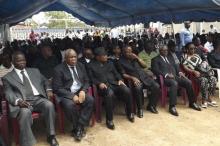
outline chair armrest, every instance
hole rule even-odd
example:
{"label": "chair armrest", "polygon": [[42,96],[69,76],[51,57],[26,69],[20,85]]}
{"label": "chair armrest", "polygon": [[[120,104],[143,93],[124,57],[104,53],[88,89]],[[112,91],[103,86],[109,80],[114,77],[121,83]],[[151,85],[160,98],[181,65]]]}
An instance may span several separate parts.
{"label": "chair armrest", "polygon": [[8,105],[7,101],[3,99],[1,102],[2,111],[2,115],[7,117],[8,115]]}
{"label": "chair armrest", "polygon": [[164,79],[162,75],[159,75],[159,79],[161,87],[165,86],[164,85]]}

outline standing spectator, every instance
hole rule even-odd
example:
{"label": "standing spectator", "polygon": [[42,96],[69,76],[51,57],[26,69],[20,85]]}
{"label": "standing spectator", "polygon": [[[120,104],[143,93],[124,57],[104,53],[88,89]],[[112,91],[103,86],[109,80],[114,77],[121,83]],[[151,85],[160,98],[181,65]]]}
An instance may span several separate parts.
{"label": "standing spectator", "polygon": [[191,31],[190,30],[190,23],[191,22],[187,21],[185,22],[184,23],[184,27],[185,27],[180,33],[180,41],[181,49],[183,46],[184,48],[186,44],[190,42],[192,42],[193,35]]}
{"label": "standing spectator", "polygon": [[32,29],[30,34],[29,35],[29,39],[32,41],[30,42],[34,42],[36,39],[36,35]]}
{"label": "standing spectator", "polygon": [[217,28],[212,25],[210,25],[210,29],[209,33],[213,34],[218,33]]}
{"label": "standing spectator", "polygon": [[213,49],[214,51],[213,42],[213,38],[214,38],[213,34],[210,33],[207,37],[207,41],[204,46],[204,47],[208,52],[209,54]]}

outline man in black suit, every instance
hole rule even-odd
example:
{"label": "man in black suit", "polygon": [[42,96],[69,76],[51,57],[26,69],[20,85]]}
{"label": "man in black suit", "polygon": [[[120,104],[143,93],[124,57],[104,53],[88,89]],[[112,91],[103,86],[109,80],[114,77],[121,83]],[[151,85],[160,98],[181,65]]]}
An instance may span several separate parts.
{"label": "man in black suit", "polygon": [[120,59],[120,61],[119,61],[123,68],[124,70],[123,77],[132,82],[132,88],[134,92],[134,97],[135,95],[138,111],[138,117],[142,118],[143,116],[143,112],[142,107],[143,103],[143,88],[145,88],[149,89],[151,93],[149,97],[149,103],[147,107],[147,110],[153,113],[157,114],[158,112],[156,108],[157,103],[159,98],[160,93],[160,89],[159,85],[154,79],[153,74],[151,75],[147,74],[144,70],[143,68],[146,67],[146,66],[143,60],[142,60],[136,55],[132,52],[132,48],[130,46],[126,46],[123,50],[123,55]]}
{"label": "man in black suit", "polygon": [[[87,91],[89,87],[89,81],[84,65],[78,62],[77,61],[77,56],[76,52],[72,49],[68,49],[65,53],[65,61],[61,64],[56,67],[54,72],[53,81],[52,86],[53,84],[53,89],[57,97],[58,102],[60,102],[63,109],[68,119],[68,120],[72,122],[73,128],[72,133],[75,139],[75,140],[80,141],[85,133],[85,128],[83,127],[88,126],[91,115],[93,111],[93,105],[94,101],[92,97],[87,94]],[[77,105],[80,106],[80,112],[77,108]]]}
{"label": "man in black suit", "polygon": [[184,87],[186,90],[188,95],[189,101],[189,107],[196,110],[200,111],[201,110],[199,106],[196,104],[196,100],[195,96],[193,92],[192,85],[191,81],[186,78],[182,72],[180,72],[179,67],[180,66],[175,63],[177,58],[177,57],[175,57],[176,59],[175,60],[171,54],[170,53],[168,57],[168,50],[167,46],[162,46],[160,49],[160,54],[154,58],[153,57],[151,67],[153,72],[159,77],[159,75],[162,75],[163,76],[165,85],[169,87],[169,99],[170,97],[169,104],[169,111],[172,115],[177,116],[178,116],[178,113],[175,107],[176,106],[177,98],[177,94],[178,86]]}
{"label": "man in black suit", "polygon": [[91,77],[89,76],[88,65],[94,57],[94,55],[92,49],[87,47],[88,48],[84,48],[83,55],[82,57],[78,59],[78,63],[79,62],[85,65],[85,68],[91,84]]}
{"label": "man in black suit", "polygon": [[130,89],[124,84],[120,75],[115,68],[113,64],[114,63],[108,62],[107,53],[106,53],[104,48],[96,48],[94,53],[95,55],[95,60],[92,61],[89,65],[90,73],[92,77],[93,84],[97,85],[98,91],[99,93],[103,98],[105,104],[106,114],[106,124],[109,129],[114,129],[115,127],[113,121],[113,99],[115,95],[126,103],[126,111],[127,117],[129,121],[134,122],[134,115],[132,112],[132,98]]}
{"label": "man in black suit", "polygon": [[30,146],[35,145],[36,141],[32,132],[31,127],[33,121],[32,116],[32,112],[40,112],[44,116],[47,128],[48,139],[47,139],[51,146],[57,146],[59,145],[55,137],[55,112],[53,104],[47,99],[53,96],[52,90],[48,82],[45,77],[41,74],[38,69],[26,68],[26,60],[24,54],[20,52],[15,52],[12,57],[12,61],[14,66],[14,70],[9,73],[2,78],[3,83],[5,90],[5,94],[6,98],[9,103],[10,114],[13,118],[17,118],[19,124],[20,130],[20,142],[21,146]]}

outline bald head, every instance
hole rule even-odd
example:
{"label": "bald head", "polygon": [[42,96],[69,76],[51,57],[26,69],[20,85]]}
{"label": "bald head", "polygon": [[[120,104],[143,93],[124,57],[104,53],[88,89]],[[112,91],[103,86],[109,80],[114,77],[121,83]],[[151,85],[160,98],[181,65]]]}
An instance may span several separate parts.
{"label": "bald head", "polygon": [[72,66],[76,65],[77,61],[77,52],[76,54],[75,50],[71,49],[67,49],[65,52],[65,61],[68,65]]}

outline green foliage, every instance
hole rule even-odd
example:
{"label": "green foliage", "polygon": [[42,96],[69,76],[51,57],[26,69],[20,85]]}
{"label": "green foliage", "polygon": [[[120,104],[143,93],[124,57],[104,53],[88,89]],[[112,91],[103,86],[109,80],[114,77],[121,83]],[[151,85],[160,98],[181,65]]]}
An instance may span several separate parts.
{"label": "green foliage", "polygon": [[48,20],[49,18],[49,23],[44,26],[47,26],[49,28],[66,28],[81,27],[85,27],[85,23],[78,21],[76,21],[76,20],[72,15],[65,12],[56,11],[52,11],[50,12],[46,12],[45,14],[47,18]]}

